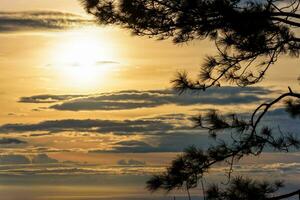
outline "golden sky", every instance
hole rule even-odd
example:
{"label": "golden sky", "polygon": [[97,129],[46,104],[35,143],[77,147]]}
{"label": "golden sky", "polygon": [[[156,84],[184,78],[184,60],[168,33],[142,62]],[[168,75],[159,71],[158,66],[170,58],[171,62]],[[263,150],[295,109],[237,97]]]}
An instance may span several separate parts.
{"label": "golden sky", "polygon": [[[227,113],[239,111],[245,114],[262,102],[276,96],[289,86],[299,89],[297,78],[300,73],[299,59],[282,58],[268,73],[265,81],[255,87],[242,89],[232,86],[212,90],[204,94],[178,96],[172,91],[170,81],[177,72],[185,70],[195,77],[205,55],[214,54],[214,45],[207,41],[195,41],[187,44],[175,45],[170,41],[158,41],[144,37],[133,37],[130,32],[116,27],[107,27],[96,25],[91,16],[87,16],[77,0],[0,0],[0,134],[0,178],[0,195],[6,195],[7,199],[17,199],[13,191],[18,190],[30,199],[40,199],[49,197],[57,180],[62,187],[68,188],[75,181],[74,185],[79,186],[86,197],[92,194],[107,198],[116,189],[120,194],[137,195],[137,187],[142,191],[138,195],[144,195],[142,187],[149,174],[162,170],[179,151],[191,144],[206,148],[210,142],[205,131],[193,129],[189,118],[193,115],[213,109],[218,109]],[[288,156],[274,153],[266,153],[258,163],[250,159],[245,161],[252,164],[242,170],[256,175],[281,172],[294,183],[298,180],[293,177],[288,169],[300,169],[300,154],[296,151]],[[288,128],[293,131],[299,131],[298,122],[275,112],[265,123],[272,124],[275,119],[284,121],[283,127]],[[25,185],[38,184],[44,184],[44,189],[32,191],[37,196],[30,196]],[[63,175],[72,177],[75,173],[79,177],[69,180],[59,181]],[[63,199],[68,196],[68,192],[62,192],[57,199]],[[216,169],[216,178],[221,176],[223,168]],[[108,181],[110,185],[105,186],[103,179]],[[256,168],[264,168],[256,174]],[[95,187],[84,188],[93,183]],[[88,181],[84,176],[89,176],[92,181]],[[127,186],[121,185],[133,181]],[[7,19],[12,19],[8,24]]]}

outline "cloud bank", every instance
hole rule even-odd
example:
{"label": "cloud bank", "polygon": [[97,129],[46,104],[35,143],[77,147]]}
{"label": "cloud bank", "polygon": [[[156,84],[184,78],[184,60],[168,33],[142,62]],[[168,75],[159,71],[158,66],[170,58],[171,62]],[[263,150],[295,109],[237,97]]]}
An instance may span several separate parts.
{"label": "cloud bank", "polygon": [[27,11],[25,12],[0,12],[0,33],[11,32],[23,31],[46,30],[58,30],[77,27],[87,25],[91,25],[92,21],[84,18],[84,17],[75,14],[53,11]]}
{"label": "cloud bank", "polygon": [[[16,133],[37,132],[41,132],[54,133],[70,131],[83,132],[108,133],[113,133],[117,135],[128,135],[135,134],[154,135],[160,133],[174,130],[187,129],[192,127],[183,124],[187,121],[186,116],[182,115],[178,115],[166,115],[150,118],[144,118],[132,120],[113,120],[91,119],[82,119],[84,120],[76,119],[57,120],[49,121],[43,121],[38,123],[32,124],[7,124],[0,126],[0,133]],[[181,120],[177,122],[171,122],[175,119],[181,118]]]}
{"label": "cloud bank", "polygon": [[[94,141],[101,140],[106,137],[110,138],[114,137],[114,139],[106,142],[103,148],[96,147],[95,142],[91,141],[94,146],[87,148],[81,149],[81,151],[87,151],[90,153],[138,153],[171,152],[180,152],[185,148],[191,145],[195,145],[203,149],[206,149],[217,142],[209,137],[207,131],[202,129],[194,128],[193,124],[190,120],[190,116],[182,114],[170,114],[145,118],[126,120],[83,119],[72,119],[45,121],[29,124],[5,124],[0,127],[0,133],[5,134],[30,134],[30,137],[37,136],[43,137],[45,133],[49,137],[55,137],[54,134],[61,133],[63,137],[68,137],[69,133],[76,133],[88,137],[90,134],[96,137]],[[286,132],[296,133],[300,131],[298,124],[298,120],[292,119],[285,113],[277,112],[275,110],[263,119],[262,124],[272,127],[274,137]],[[218,138],[226,141],[231,142],[231,131],[224,131],[219,134]],[[48,152],[65,151],[75,151],[76,147],[68,149],[47,149],[42,151]],[[265,151],[273,151],[269,148],[266,148]],[[278,130],[278,124],[280,126],[281,134]],[[77,136],[71,136],[75,139]],[[90,145],[92,143],[85,143]]]}
{"label": "cloud bank", "polygon": [[144,108],[150,108],[172,104],[180,106],[205,105],[227,105],[248,104],[260,102],[266,100],[266,96],[271,94],[274,91],[260,87],[253,87],[243,88],[226,86],[228,87],[217,88],[213,88],[205,92],[193,93],[188,93],[180,95],[171,90],[154,90],[142,91],[132,90],[108,93],[104,93],[96,95],[87,96],[61,95],[42,95],[27,97],[21,97],[19,102],[34,103],[57,103],[49,107],[51,109],[66,111],[79,111],[102,110],[126,110]]}
{"label": "cloud bank", "polygon": [[23,155],[7,154],[3,154],[5,155],[0,155],[0,166],[2,165],[6,165],[25,164],[46,164],[57,163],[59,162],[55,159],[50,158],[47,154],[41,154],[29,156]]}
{"label": "cloud bank", "polygon": [[[105,175],[110,174],[119,175],[123,174],[140,175],[149,175],[160,172],[165,171],[165,165],[153,165],[145,163],[145,162],[133,159],[126,160],[126,159],[119,160],[116,165],[95,165],[75,163],[71,163],[60,162],[57,160],[49,157],[45,154],[27,156],[23,155],[0,155],[0,175],[50,175],[48,174],[55,175]],[[290,162],[284,163],[275,161],[268,164],[242,164],[242,163],[233,165],[233,169],[235,173],[240,174],[263,175],[268,174],[295,175],[300,174],[300,162]],[[215,174],[224,175],[229,166],[223,165],[219,165],[211,169],[211,175]],[[35,161],[32,161],[38,157],[40,158]]]}
{"label": "cloud bank", "polygon": [[69,100],[85,96],[83,95],[51,95],[45,94],[47,95],[38,95],[27,97],[21,97],[18,102],[23,103],[54,103],[62,101]]}
{"label": "cloud bank", "polygon": [[123,159],[121,161],[120,159],[117,163],[118,165],[125,166],[142,166],[146,165],[146,163],[142,161],[131,159],[127,160]]}
{"label": "cloud bank", "polygon": [[14,138],[0,138],[0,145],[4,145],[17,144],[23,144],[27,143],[27,142]]}

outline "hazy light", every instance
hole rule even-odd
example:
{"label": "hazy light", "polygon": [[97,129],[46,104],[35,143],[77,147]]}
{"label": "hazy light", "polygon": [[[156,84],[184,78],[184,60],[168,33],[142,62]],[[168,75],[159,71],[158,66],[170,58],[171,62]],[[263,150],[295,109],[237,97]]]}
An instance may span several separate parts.
{"label": "hazy light", "polygon": [[81,90],[90,90],[95,88],[105,82],[109,81],[109,74],[115,70],[117,66],[116,58],[117,54],[110,39],[106,34],[105,38],[99,31],[91,30],[85,30],[68,36],[53,48],[53,54],[54,68],[60,80],[61,84],[67,87],[77,88]]}

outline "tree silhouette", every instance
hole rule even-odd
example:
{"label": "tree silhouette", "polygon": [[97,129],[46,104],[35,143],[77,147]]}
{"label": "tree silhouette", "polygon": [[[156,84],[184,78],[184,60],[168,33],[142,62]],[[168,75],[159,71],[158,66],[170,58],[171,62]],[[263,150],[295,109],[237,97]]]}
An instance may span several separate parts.
{"label": "tree silhouette", "polygon": [[132,30],[134,34],[144,36],[156,37],[160,39],[172,38],[175,43],[181,43],[196,39],[203,39],[208,38],[215,42],[219,54],[214,56],[208,56],[199,74],[199,80],[194,81],[190,81],[185,74],[180,74],[176,83],[176,87],[181,90],[188,88],[191,89],[205,89],[212,86],[220,85],[222,79],[239,85],[244,86],[256,83],[262,80],[266,72],[273,63],[277,61],[278,56],[285,54],[291,56],[299,56],[300,43],[300,39],[293,31],[295,27],[300,27],[300,14],[298,14],[299,0],[263,0],[259,1],[249,0],[248,1],[242,0],[121,0],[117,1],[109,0],[82,0],[83,4],[88,12],[96,16],[97,20],[102,24],[115,24],[128,29]]}
{"label": "tree silhouette", "polygon": [[[176,43],[180,43],[198,39],[209,39],[214,42],[218,53],[213,56],[207,56],[196,80],[191,80],[186,72],[179,73],[172,82],[175,89],[180,93],[190,90],[196,91],[205,90],[211,87],[219,87],[224,82],[234,84],[238,86],[248,86],[262,81],[269,68],[275,63],[282,54],[292,57],[299,57],[300,49],[300,37],[296,30],[300,25],[300,16],[299,12],[300,0],[190,0],[81,0],[87,12],[95,16],[99,23],[108,25],[113,24],[131,30],[135,35],[154,37],[161,40],[171,38]],[[162,189],[168,191],[179,188],[193,189],[214,164],[226,161],[229,165],[229,187],[222,190],[215,186],[210,187],[207,191],[207,198],[217,200],[222,199],[279,199],[285,196],[269,197],[279,188],[280,184],[261,183],[248,179],[238,178],[230,179],[233,162],[247,155],[259,155],[266,147],[270,147],[274,150],[287,152],[292,148],[300,148],[300,143],[293,133],[284,133],[279,129],[280,134],[274,134],[272,128],[260,124],[263,118],[274,104],[284,101],[286,106],[286,111],[294,118],[300,117],[300,95],[290,88],[287,92],[270,102],[264,103],[257,107],[247,121],[241,118],[236,114],[224,116],[214,110],[204,116],[199,115],[193,119],[197,127],[207,129],[211,136],[217,140],[218,144],[204,151],[195,147],[188,148],[174,160],[164,173],[153,176],[147,183],[147,188],[151,191]],[[218,131],[228,130],[236,130],[231,134],[232,141],[229,143],[218,138]]]}

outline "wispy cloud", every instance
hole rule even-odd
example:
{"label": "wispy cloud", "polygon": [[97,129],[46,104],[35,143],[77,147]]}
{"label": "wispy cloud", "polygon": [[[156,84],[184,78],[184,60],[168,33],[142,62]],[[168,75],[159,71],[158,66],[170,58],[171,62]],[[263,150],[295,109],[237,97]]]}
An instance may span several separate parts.
{"label": "wispy cloud", "polygon": [[[14,133],[37,132],[45,132],[50,133],[71,131],[82,132],[109,133],[113,133],[117,135],[124,135],[137,134],[150,135],[157,134],[161,132],[165,132],[175,130],[185,129],[190,127],[186,125],[186,116],[182,115],[167,115],[165,116],[161,116],[150,118],[144,118],[132,120],[113,120],[91,119],[82,119],[84,120],[76,119],[57,120],[49,121],[43,121],[38,123],[32,124],[7,124],[0,126],[0,133]],[[182,120],[175,123],[170,120],[173,120],[172,116],[176,117],[180,117]]]}
{"label": "wispy cloud", "polygon": [[[210,145],[215,144],[216,141],[208,137],[207,133],[205,131],[194,129],[195,130],[189,129],[184,130],[176,130],[169,132],[161,132],[155,135],[145,135],[148,136],[141,140],[137,140],[131,139],[110,144],[110,148],[92,149],[89,150],[89,153],[93,154],[109,153],[163,153],[177,152],[181,152],[189,146],[194,145],[201,148],[205,149],[209,147]],[[221,137],[227,137],[228,139],[228,134],[223,134],[225,135]]]}
{"label": "wispy cloud", "polygon": [[5,165],[24,164],[45,164],[58,163],[58,160],[51,158],[46,154],[40,154],[28,156],[19,154],[2,154],[4,155],[0,155],[0,165]]}
{"label": "wispy cloud", "polygon": [[[127,160],[123,159],[117,161],[117,165],[99,165],[83,163],[69,162],[62,162],[52,158],[45,154],[24,156],[26,155],[12,155],[0,155],[0,175],[52,175],[119,175],[123,174],[132,175],[148,175],[165,171],[165,164],[156,165],[148,164],[143,161],[132,159]],[[256,176],[257,175],[273,174],[289,175],[296,175],[300,174],[300,162],[290,162],[284,163],[275,161],[268,164],[241,164],[243,163],[232,165],[234,173],[242,175],[244,174]],[[228,170],[228,166],[221,164],[211,169],[209,176],[224,174]]]}
{"label": "wispy cloud", "polygon": [[4,145],[17,144],[23,144],[27,143],[27,142],[14,138],[0,138],[0,145]]}
{"label": "wispy cloud", "polygon": [[0,165],[17,164],[29,164],[31,163],[30,158],[23,155],[17,155],[11,154],[9,155],[0,155]]}
{"label": "wispy cloud", "polygon": [[119,62],[113,61],[108,61],[110,60],[104,61],[106,60],[100,60],[102,61],[98,61],[94,64],[100,66],[104,65],[119,64]]}
{"label": "wispy cloud", "polygon": [[[284,174],[284,173],[289,174],[299,174],[300,172],[300,163],[298,162],[294,162],[290,163],[278,163],[264,164],[260,164],[254,165],[256,164],[248,165],[234,165],[233,168],[234,171],[242,173],[248,173],[246,174],[253,173],[262,173],[260,174],[268,173],[272,173],[277,172]],[[225,168],[217,168],[213,171],[224,172]]]}
{"label": "wispy cloud", "polygon": [[143,161],[142,161],[131,159],[127,160],[124,159],[120,160],[116,163],[119,165],[124,166],[143,166],[147,164]]}
{"label": "wispy cloud", "polygon": [[[57,149],[37,149],[33,152],[45,152],[76,151],[80,151],[92,153],[140,153],[163,152],[180,152],[185,148],[192,145],[205,149],[218,142],[208,137],[207,130],[193,128],[193,124],[190,120],[190,115],[180,114],[170,114],[134,119],[116,120],[94,119],[71,119],[43,121],[37,123],[11,124],[5,124],[0,127],[0,133],[13,135],[16,137],[23,135],[30,137],[27,140],[29,144],[31,139],[36,136],[43,137],[71,137],[75,139],[74,132],[78,136],[93,136],[97,139],[106,141],[106,145],[101,147],[97,146],[97,142],[89,141],[79,143],[89,147],[82,148],[74,146],[63,150]],[[281,131],[295,133],[299,132],[300,128],[297,120],[290,118],[285,112],[277,112],[273,111],[263,119],[262,123],[271,127],[273,131],[273,136],[276,137],[281,134],[278,130],[278,124],[273,121],[280,121],[280,125]],[[231,131],[224,131],[218,135],[218,138],[231,143]],[[244,120],[251,115],[244,113]],[[265,151],[269,151],[272,149],[266,148]],[[27,151],[31,151],[27,147]]]}
{"label": "wispy cloud", "polygon": [[271,94],[274,91],[260,87],[251,87],[247,88],[231,87],[216,88],[212,88],[204,93],[188,93],[180,95],[171,90],[156,90],[140,91],[134,90],[97,94],[99,95],[83,96],[84,97],[76,96],[72,99],[72,95],[43,95],[28,97],[22,97],[19,102],[36,103],[42,103],[44,102],[51,103],[58,102],[56,104],[49,107],[49,108],[59,110],[76,111],[99,110],[125,110],[143,108],[149,108],[172,104],[180,106],[203,105],[228,105],[247,104],[256,103],[266,99],[266,96]]}
{"label": "wispy cloud", "polygon": [[[132,140],[128,140],[130,141],[125,141],[119,142],[114,144],[113,148],[110,150],[94,150],[88,151],[91,153],[140,153],[159,152],[163,152],[164,150],[165,149],[155,147],[146,143],[147,142]],[[168,152],[170,151],[166,151],[164,152]]]}
{"label": "wispy cloud", "polygon": [[92,21],[81,16],[76,14],[60,12],[52,11],[28,11],[26,12],[0,12],[0,33],[3,32],[29,31],[34,30],[58,30],[92,24]]}
{"label": "wispy cloud", "polygon": [[50,95],[46,94],[44,95],[38,95],[27,97],[21,97],[19,100],[20,103],[54,103],[67,100],[73,99],[81,97],[83,97],[86,95]]}
{"label": "wispy cloud", "polygon": [[54,163],[58,163],[58,160],[51,158],[46,154],[39,154],[35,156],[34,156],[31,161],[31,163],[36,164],[42,164],[47,163],[45,164]]}

